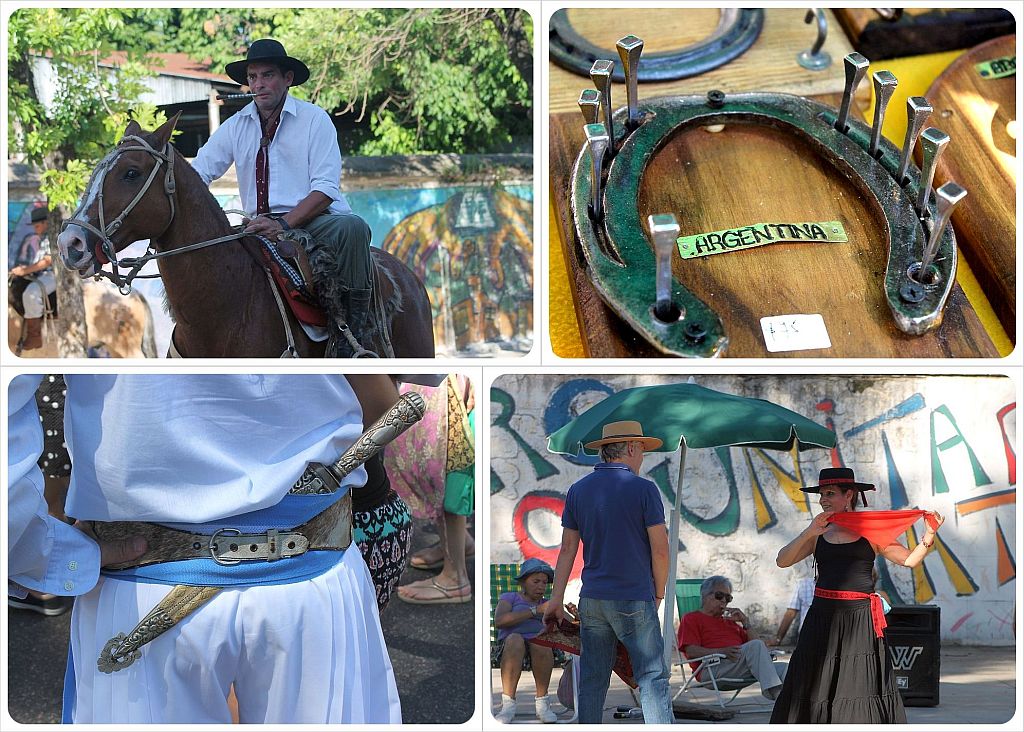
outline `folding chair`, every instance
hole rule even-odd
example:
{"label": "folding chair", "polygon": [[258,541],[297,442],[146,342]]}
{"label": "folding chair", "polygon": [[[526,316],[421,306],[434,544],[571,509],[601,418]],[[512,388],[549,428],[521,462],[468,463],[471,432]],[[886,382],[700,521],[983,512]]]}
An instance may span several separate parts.
{"label": "folding chair", "polygon": [[[685,658],[681,650],[677,648],[677,662],[685,683],[673,697],[673,701],[684,693],[699,689],[714,691],[718,706],[723,708],[734,701],[740,692],[758,681],[753,676],[737,677],[718,676],[715,669],[727,656],[721,653],[715,653],[693,658]],[[678,579],[676,583],[675,591],[678,615],[681,624],[684,614],[701,609],[700,588],[703,580],[697,579]],[[734,692],[726,701],[722,695],[727,692]],[[698,663],[698,667],[694,670],[690,667],[690,663]],[[773,661],[777,657],[772,650]],[[705,677],[702,682],[699,677]]]}
{"label": "folding chair", "polygon": [[[515,563],[508,564],[498,563],[490,565],[490,586],[491,614],[490,640],[491,644],[497,643],[497,630],[494,625],[494,614],[501,595],[507,592],[518,591],[519,587],[516,578],[519,573],[520,565]],[[579,656],[570,654],[570,664],[572,675],[573,701],[572,717],[564,719],[559,719],[559,723],[573,723],[578,719],[580,664]],[[555,650],[557,666],[560,655],[564,657],[564,652]],[[545,595],[545,600],[550,597],[550,586]],[[492,663],[491,667],[496,668],[500,667]],[[493,684],[491,690],[493,696]]]}

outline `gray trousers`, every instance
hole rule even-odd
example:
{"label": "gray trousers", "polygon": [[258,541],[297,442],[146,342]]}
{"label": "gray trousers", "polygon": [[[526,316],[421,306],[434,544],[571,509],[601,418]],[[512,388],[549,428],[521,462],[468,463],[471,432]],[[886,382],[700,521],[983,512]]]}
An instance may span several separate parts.
{"label": "gray trousers", "polygon": [[[765,697],[774,700],[778,695],[788,667],[787,663],[773,661],[766,645],[761,639],[755,639],[739,646],[741,655],[737,660],[724,659],[714,667],[714,674],[716,678],[730,677],[737,678],[752,676],[757,680]],[[710,679],[705,675],[699,679],[704,682]]]}
{"label": "gray trousers", "polygon": [[371,285],[371,265],[370,250],[371,230],[364,220],[354,213],[341,214],[321,214],[302,227],[313,237],[315,244],[313,250],[309,252],[311,266],[318,280],[318,287],[322,284],[327,287],[329,298],[350,290],[369,292]]}

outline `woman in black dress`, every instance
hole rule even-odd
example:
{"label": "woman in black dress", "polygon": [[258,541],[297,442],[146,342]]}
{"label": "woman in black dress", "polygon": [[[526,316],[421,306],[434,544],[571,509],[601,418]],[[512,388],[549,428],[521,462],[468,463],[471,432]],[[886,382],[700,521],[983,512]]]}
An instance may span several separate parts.
{"label": "woman in black dress", "polygon": [[927,512],[928,528],[913,552],[895,540],[881,547],[854,532],[829,522],[833,513],[855,511],[856,497],[875,486],[854,481],[853,471],[847,468],[828,468],[821,471],[818,485],[801,489],[807,492],[819,493],[823,513],[816,516],[807,529],[778,553],[777,566],[789,567],[813,553],[817,567],[816,594],[804,622],[781,691],[772,712],[771,723],[814,723],[891,724],[907,723],[904,707],[895,683],[892,666],[874,613],[881,619],[881,602],[873,593],[872,569],[877,554],[904,568],[917,566],[923,559],[943,518],[935,512]]}

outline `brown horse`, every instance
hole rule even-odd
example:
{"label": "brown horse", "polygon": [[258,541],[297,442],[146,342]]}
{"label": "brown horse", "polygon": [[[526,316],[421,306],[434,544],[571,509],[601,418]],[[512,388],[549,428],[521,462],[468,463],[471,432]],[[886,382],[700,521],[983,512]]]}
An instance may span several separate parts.
{"label": "brown horse", "polygon": [[[57,239],[63,262],[86,277],[102,273],[127,292],[136,270],[123,275],[117,265],[117,253],[134,241],[149,239],[154,250],[175,327],[172,343],[180,355],[190,357],[277,357],[287,353],[288,333],[292,333],[296,356],[323,357],[325,343],[311,340],[288,311],[282,318],[276,292],[269,283],[264,267],[244,248],[258,246],[252,237],[238,238],[221,208],[198,175],[169,142],[178,116],[148,134],[135,121],[130,122],[121,141],[96,167],[82,202]],[[434,356],[431,310],[424,287],[409,268],[385,251],[372,249],[375,266],[375,303],[370,306],[389,335],[395,357],[429,358]],[[382,354],[384,334],[379,333],[368,347]],[[191,250],[189,245],[223,238],[224,242]],[[101,270],[106,263],[112,263],[112,273]]]}

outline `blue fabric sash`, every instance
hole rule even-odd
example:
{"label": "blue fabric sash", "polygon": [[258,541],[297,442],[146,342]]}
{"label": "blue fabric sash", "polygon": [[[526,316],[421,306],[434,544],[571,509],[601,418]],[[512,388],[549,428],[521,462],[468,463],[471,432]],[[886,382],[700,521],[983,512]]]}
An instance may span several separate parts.
{"label": "blue fabric sash", "polygon": [[[261,561],[246,561],[232,565],[222,565],[210,558],[199,558],[160,563],[122,570],[100,570],[103,576],[122,580],[160,584],[217,587],[261,586],[293,583],[313,578],[327,571],[341,560],[344,552],[329,550],[314,551],[294,557],[286,557],[273,562]],[[347,490],[343,487],[332,494],[287,495],[275,506],[202,524],[161,523],[169,528],[209,535],[221,530],[231,528],[246,533],[259,533],[271,528],[290,529],[301,525],[328,508],[345,494]],[[224,538],[230,541],[231,535],[226,534]]]}

